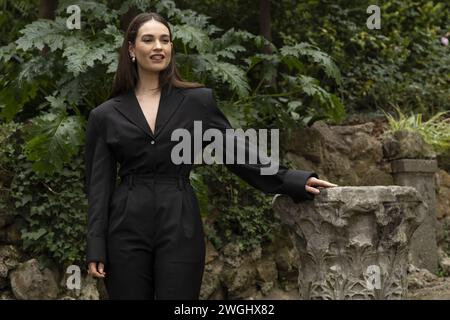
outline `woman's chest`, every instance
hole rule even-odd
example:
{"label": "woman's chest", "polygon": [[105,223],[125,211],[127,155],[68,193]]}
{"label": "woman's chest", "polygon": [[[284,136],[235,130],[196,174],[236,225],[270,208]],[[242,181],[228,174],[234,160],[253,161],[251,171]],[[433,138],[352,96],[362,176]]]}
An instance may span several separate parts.
{"label": "woman's chest", "polygon": [[[168,158],[174,148],[180,141],[180,139],[189,139],[192,141],[198,133],[203,131],[206,127],[207,119],[206,115],[201,106],[181,103],[173,112],[169,114],[162,109],[168,105],[159,105],[159,110],[155,113],[150,112],[146,117],[145,111],[141,109],[125,114],[115,110],[105,119],[106,141],[116,156],[119,161],[127,157],[132,157],[155,156],[162,158]],[[154,130],[152,130],[150,120],[154,115]]]}

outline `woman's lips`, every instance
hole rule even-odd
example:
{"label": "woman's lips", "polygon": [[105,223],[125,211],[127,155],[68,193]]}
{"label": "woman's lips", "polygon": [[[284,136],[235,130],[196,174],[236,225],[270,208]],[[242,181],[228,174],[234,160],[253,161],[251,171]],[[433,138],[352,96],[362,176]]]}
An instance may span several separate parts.
{"label": "woman's lips", "polygon": [[165,56],[164,58],[164,55],[160,54],[154,54],[156,55],[152,55],[150,58],[151,60],[155,62],[159,62],[163,60],[164,60]]}
{"label": "woman's lips", "polygon": [[159,63],[163,61],[164,59],[165,58],[155,59],[151,58],[150,60],[155,63]]}

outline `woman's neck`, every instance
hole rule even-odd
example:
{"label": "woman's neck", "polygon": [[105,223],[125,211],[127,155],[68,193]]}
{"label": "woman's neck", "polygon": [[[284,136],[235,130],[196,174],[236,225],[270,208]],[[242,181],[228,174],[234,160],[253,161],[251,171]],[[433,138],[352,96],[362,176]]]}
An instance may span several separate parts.
{"label": "woman's neck", "polygon": [[159,92],[160,91],[159,84],[159,75],[158,73],[146,72],[142,70],[139,70],[139,78],[136,89],[135,90],[137,95],[145,95],[149,94],[153,95]]}

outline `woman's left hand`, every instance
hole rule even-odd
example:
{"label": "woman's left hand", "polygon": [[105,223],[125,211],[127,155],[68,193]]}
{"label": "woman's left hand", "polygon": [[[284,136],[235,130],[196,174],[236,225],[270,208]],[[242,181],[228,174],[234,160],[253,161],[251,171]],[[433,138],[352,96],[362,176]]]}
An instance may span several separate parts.
{"label": "woman's left hand", "polygon": [[320,187],[329,188],[339,186],[336,184],[334,184],[327,181],[318,179],[314,177],[312,177],[308,179],[305,187],[305,190],[314,194],[319,194],[320,192],[320,190],[313,187]]}

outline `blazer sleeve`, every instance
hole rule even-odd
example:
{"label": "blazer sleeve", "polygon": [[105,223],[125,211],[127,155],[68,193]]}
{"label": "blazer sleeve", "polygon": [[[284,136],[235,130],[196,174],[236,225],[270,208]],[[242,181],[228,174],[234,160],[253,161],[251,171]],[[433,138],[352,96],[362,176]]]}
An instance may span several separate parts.
{"label": "blazer sleeve", "polygon": [[87,263],[95,261],[105,262],[106,258],[106,238],[107,232],[109,203],[116,183],[117,167],[116,161],[102,134],[103,130],[97,115],[93,109],[89,115],[86,132],[85,155],[85,186],[88,202],[87,237],[86,258]]}
{"label": "blazer sleeve", "polygon": [[[272,175],[260,175],[261,168],[266,167],[261,163],[268,163],[265,161],[261,162],[261,155],[259,155],[259,161],[255,164],[249,164],[247,160],[249,153],[257,152],[256,146],[247,142],[239,145],[245,145],[246,160],[244,164],[239,164],[235,160],[232,165],[224,162],[229,170],[254,187],[266,193],[273,194],[285,194],[291,197],[295,203],[306,200],[314,200],[314,194],[305,190],[307,180],[311,177],[319,178],[318,174],[314,172],[303,170],[296,170],[290,169],[278,163],[278,172]],[[212,128],[219,129],[223,135],[223,141],[226,141],[227,134],[226,129],[233,129],[226,117],[218,107],[216,101],[214,93],[212,89],[208,88],[207,103],[206,107],[208,111],[208,122],[207,128]],[[267,154],[264,159],[268,159]],[[228,149],[226,152],[230,152]]]}

